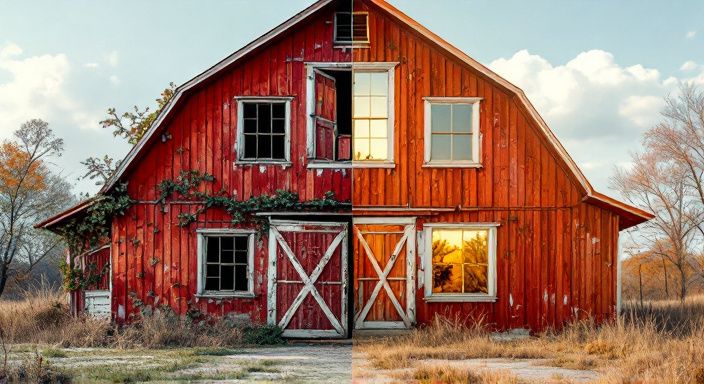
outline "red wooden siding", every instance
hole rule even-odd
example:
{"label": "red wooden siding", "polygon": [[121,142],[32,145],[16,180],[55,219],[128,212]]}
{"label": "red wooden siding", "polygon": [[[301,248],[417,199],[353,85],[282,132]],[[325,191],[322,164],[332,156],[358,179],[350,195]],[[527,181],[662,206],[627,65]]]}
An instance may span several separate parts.
{"label": "red wooden siding", "polygon": [[[240,313],[249,315],[253,321],[266,322],[266,246],[257,241],[255,256],[254,299],[237,298],[220,300],[195,298],[197,277],[196,228],[215,228],[230,227],[230,216],[220,210],[212,209],[199,216],[196,222],[185,228],[177,227],[179,213],[196,211],[197,206],[187,202],[167,202],[164,207],[156,203],[159,193],[156,187],[163,179],[176,179],[182,170],[197,170],[215,176],[214,183],[204,183],[202,188],[214,193],[222,189],[232,196],[241,199],[263,194],[272,194],[278,189],[295,191],[303,201],[322,197],[326,191],[334,191],[338,200],[349,200],[351,196],[351,178],[349,170],[339,169],[316,170],[307,168],[306,149],[306,72],[304,62],[347,62],[351,60],[351,52],[332,48],[333,10],[328,7],[303,22],[266,46],[217,75],[180,102],[180,107],[162,129],[171,136],[166,142],[157,141],[137,160],[139,165],[124,179],[129,182],[129,194],[138,201],[125,216],[114,219],[112,236],[114,268],[113,306],[118,318],[137,312],[132,299],[137,298],[148,305],[167,305],[184,314],[190,304],[210,314]],[[237,96],[293,96],[291,104],[290,149],[291,165],[236,165],[235,143],[237,128]]]}
{"label": "red wooden siding", "polygon": [[[618,217],[610,211],[580,202],[584,192],[566,165],[552,149],[523,105],[507,90],[367,1],[356,0],[355,10],[369,11],[370,47],[353,50],[353,62],[398,62],[395,72],[395,169],[355,169],[353,173],[353,209],[356,215],[377,216],[405,215],[418,217],[417,229],[422,230],[423,223],[498,222],[497,243],[497,299],[495,303],[425,303],[422,285],[416,290],[417,322],[429,323],[436,314],[465,318],[479,317],[501,329],[527,327],[537,330],[549,326],[559,326],[570,318],[592,316],[599,320],[615,315]],[[424,117],[423,96],[481,97],[480,111],[481,151],[482,168],[424,168]],[[363,250],[354,247],[354,260],[364,258]],[[378,211],[385,206],[389,211]],[[419,259],[418,268],[424,267]]]}

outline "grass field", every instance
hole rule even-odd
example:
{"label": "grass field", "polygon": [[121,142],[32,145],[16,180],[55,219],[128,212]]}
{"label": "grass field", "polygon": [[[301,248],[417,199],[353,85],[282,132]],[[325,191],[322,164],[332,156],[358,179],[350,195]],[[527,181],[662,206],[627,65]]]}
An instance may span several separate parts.
{"label": "grass field", "polygon": [[[355,340],[353,346],[331,347],[310,346],[294,347],[251,347],[258,344],[270,344],[279,342],[277,330],[266,328],[245,328],[222,321],[209,325],[185,321],[165,312],[157,312],[145,318],[135,326],[119,329],[102,320],[73,318],[67,315],[63,295],[46,290],[29,295],[24,301],[0,301],[0,376],[19,381],[48,382],[240,381],[335,382],[339,380],[434,383],[513,383],[549,381],[558,383],[569,382],[628,383],[704,383],[704,296],[690,298],[685,302],[653,302],[641,307],[634,303],[627,303],[619,320],[598,327],[588,321],[572,324],[559,333],[548,332],[530,337],[498,337],[481,326],[465,328],[440,318],[432,326],[395,337]],[[533,365],[540,366],[541,380],[523,372],[531,373]],[[523,363],[522,370],[486,368],[496,366],[514,367]],[[575,373],[586,373],[580,376],[570,376]]]}

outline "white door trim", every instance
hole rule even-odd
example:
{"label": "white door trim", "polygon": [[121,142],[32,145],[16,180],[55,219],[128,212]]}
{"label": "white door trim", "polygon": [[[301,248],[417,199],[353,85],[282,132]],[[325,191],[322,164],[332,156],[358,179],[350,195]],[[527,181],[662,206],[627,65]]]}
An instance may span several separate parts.
{"label": "white door trim", "polygon": [[[415,217],[409,218],[405,217],[389,218],[366,217],[353,219],[354,232],[379,279],[372,293],[360,312],[356,314],[354,319],[355,329],[409,329],[415,324],[415,237]],[[374,254],[360,230],[355,226],[359,224],[404,225],[403,235],[394,248],[393,252],[386,265],[382,270]],[[388,281],[388,276],[393,268],[405,244],[406,246],[406,310],[404,311]],[[367,316],[383,287],[402,321],[366,321]]]}
{"label": "white door trim", "polygon": [[[347,235],[348,227],[346,223],[312,222],[297,222],[272,220],[269,235],[269,253],[268,312],[268,323],[278,325],[284,330],[283,337],[346,337],[348,328],[347,319],[347,252],[348,242]],[[338,233],[330,244],[314,270],[308,275],[299,262],[295,254],[281,234],[281,232],[293,232]],[[276,292],[278,283],[276,262],[277,248],[281,249],[298,274],[304,286],[278,322],[276,305],[277,301]],[[314,285],[338,247],[341,247],[341,313],[339,321],[335,316]],[[334,330],[315,330],[305,329],[287,330],[286,328],[300,306],[309,294],[314,298],[327,318],[333,326]],[[309,225],[330,227],[326,230],[306,230],[304,227]]]}

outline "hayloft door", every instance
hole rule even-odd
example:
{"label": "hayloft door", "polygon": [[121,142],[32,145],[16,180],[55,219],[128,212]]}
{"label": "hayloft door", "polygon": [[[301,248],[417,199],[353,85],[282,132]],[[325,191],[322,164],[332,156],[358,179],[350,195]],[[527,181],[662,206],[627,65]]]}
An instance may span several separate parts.
{"label": "hayloft door", "polygon": [[337,121],[336,110],[337,112],[337,97],[336,82],[335,78],[316,69],[314,72],[315,78],[315,111],[314,115],[315,127],[315,158],[319,160],[335,160],[335,156],[337,143],[336,137]]}
{"label": "hayloft door", "polygon": [[410,328],[415,322],[415,218],[356,218],[354,222],[354,287],[355,329],[401,329]]}
{"label": "hayloft door", "polygon": [[269,235],[268,323],[279,325],[284,331],[284,337],[338,337],[342,338],[347,337],[347,252],[347,223],[301,222],[272,220]]}

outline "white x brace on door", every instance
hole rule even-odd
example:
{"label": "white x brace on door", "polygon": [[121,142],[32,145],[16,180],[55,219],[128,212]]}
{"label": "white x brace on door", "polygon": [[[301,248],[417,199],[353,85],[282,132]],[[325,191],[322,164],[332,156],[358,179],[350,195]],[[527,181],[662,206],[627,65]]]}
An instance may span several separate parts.
{"label": "white x brace on door", "polygon": [[356,239],[355,251],[355,329],[410,328],[415,322],[415,218],[354,218],[354,231]]}
{"label": "white x brace on door", "polygon": [[268,324],[278,324],[284,331],[284,337],[347,337],[347,288],[348,280],[347,257],[347,223],[339,223],[279,221],[272,220],[269,233],[268,300]]}

